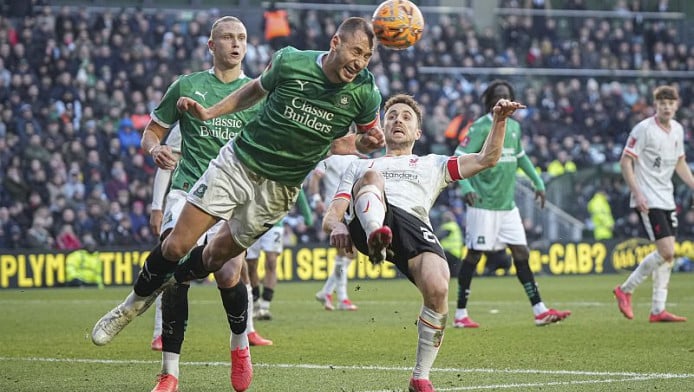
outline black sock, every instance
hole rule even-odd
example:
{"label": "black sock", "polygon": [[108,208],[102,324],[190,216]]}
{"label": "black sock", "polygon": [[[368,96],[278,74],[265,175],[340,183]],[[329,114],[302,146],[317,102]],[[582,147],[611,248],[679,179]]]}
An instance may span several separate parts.
{"label": "black sock", "polygon": [[203,244],[192,249],[181,264],[179,264],[174,274],[176,281],[180,283],[198,279],[204,279],[211,273],[205,269],[202,256],[204,247]]}
{"label": "black sock", "polygon": [[514,260],[514,264],[516,268],[517,273],[517,277],[524,289],[526,294],[530,301],[532,305],[534,305],[542,301],[539,292],[536,282],[534,280],[534,276],[532,272],[529,267],[528,260]]}
{"label": "black sock", "polygon": [[185,284],[175,283],[174,285],[165,290],[162,294],[162,351],[180,354],[188,319],[188,298],[187,296],[189,285]]}
{"label": "black sock", "polygon": [[468,299],[470,293],[471,281],[475,270],[476,264],[470,263],[464,260],[460,265],[458,276],[458,289],[457,308],[460,309],[466,308]]}
{"label": "black sock", "polygon": [[219,288],[220,293],[227,317],[228,323],[233,334],[242,334],[246,330],[248,313],[248,295],[247,290],[244,284],[240,282],[232,288]]}
{"label": "black sock", "polygon": [[268,302],[271,302],[273,298],[274,294],[274,289],[270,289],[270,288],[265,287],[263,288],[262,299]]}
{"label": "black sock", "polygon": [[252,292],[253,300],[254,302],[258,300],[260,297],[260,287],[258,286],[254,286],[256,287],[252,287]]}
{"label": "black sock", "polygon": [[170,278],[171,274],[176,268],[178,262],[165,259],[163,256],[160,243],[151,251],[139,273],[133,288],[136,295],[143,297],[148,297],[157,289],[162,285]]}

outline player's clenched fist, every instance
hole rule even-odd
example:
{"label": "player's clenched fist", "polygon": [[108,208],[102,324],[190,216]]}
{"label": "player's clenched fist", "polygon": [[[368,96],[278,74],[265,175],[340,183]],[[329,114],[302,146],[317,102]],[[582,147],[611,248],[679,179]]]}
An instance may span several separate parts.
{"label": "player's clenched fist", "polygon": [[522,109],[527,107],[520,103],[506,99],[500,99],[495,105],[492,109],[493,114],[496,119],[501,120],[505,119],[511,116],[517,109]]}
{"label": "player's clenched fist", "polygon": [[357,143],[357,148],[360,152],[364,153],[368,153],[384,147],[385,145],[385,137],[383,132],[381,128],[377,126],[374,126],[362,133],[358,134]]}
{"label": "player's clenched fist", "polygon": [[195,117],[201,120],[207,120],[211,118],[209,114],[207,109],[191,98],[187,97],[180,97],[178,100],[176,105],[178,109],[183,112],[187,111],[191,113]]}

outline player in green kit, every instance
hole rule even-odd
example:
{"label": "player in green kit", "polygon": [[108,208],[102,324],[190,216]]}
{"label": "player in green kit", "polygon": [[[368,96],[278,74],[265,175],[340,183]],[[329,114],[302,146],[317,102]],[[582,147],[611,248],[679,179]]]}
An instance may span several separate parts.
{"label": "player in green kit", "polygon": [[[99,346],[107,344],[138,315],[145,311],[161,291],[175,281],[180,283],[205,276],[229,263],[234,273],[234,281],[238,282],[243,259],[235,258],[287,213],[296,200],[304,178],[329,153],[368,153],[384,146],[384,137],[379,120],[381,97],[372,74],[366,69],[375,49],[376,40],[370,23],[362,18],[347,18],[331,39],[329,52],[301,51],[288,47],[275,53],[271,62],[261,76],[248,83],[215,105],[202,101],[198,94],[180,98],[177,107],[204,121],[218,121],[217,117],[247,109],[266,98],[259,113],[243,129],[240,135],[223,147],[202,176],[191,188],[178,221],[167,238],[150,253],[128,297],[99,320],[92,331],[92,341]],[[237,284],[221,294],[235,311],[227,313],[234,334],[245,331],[247,314],[247,291],[243,284]],[[235,369],[232,361],[232,386],[238,391],[249,387],[252,376],[251,361],[247,360],[245,369]],[[214,237],[204,245],[195,247],[198,238],[219,220],[226,221]],[[346,135],[352,122],[357,124],[357,135]]]}
{"label": "player in green kit", "polygon": [[[210,162],[224,145],[239,133],[244,125],[258,113],[259,104],[242,112],[226,115],[213,120],[203,121],[177,109],[176,104],[180,96],[189,96],[204,104],[216,103],[252,80],[243,73],[242,62],[246,52],[246,28],[238,18],[228,16],[216,20],[212,26],[208,47],[213,59],[213,68],[206,70],[184,75],[171,84],[159,104],[152,113],[152,120],[145,129],[141,143],[144,150],[149,152],[160,169],[173,169],[161,229],[162,239],[169,235],[181,214],[188,193],[193,185],[202,175]],[[187,283],[177,283],[162,293],[162,369],[153,392],[172,392],[178,390],[179,359],[188,317]],[[220,291],[226,314],[233,312],[235,306],[227,294],[237,284],[234,280],[234,272],[231,264],[215,273],[215,279]],[[245,333],[235,333],[235,325],[230,321],[231,328],[230,346],[232,366],[241,367],[247,359],[249,339]],[[197,242],[201,244],[209,237],[213,236],[223,223],[219,222],[198,238]],[[177,135],[180,141],[161,144],[163,138]],[[172,148],[180,152],[181,157],[177,164]],[[177,133],[169,131],[174,123],[178,123]]]}
{"label": "player in green kit", "polygon": [[[458,277],[458,294],[457,307],[454,320],[454,328],[476,328],[480,325],[473,321],[468,315],[466,306],[475,269],[483,253],[505,252],[506,246],[510,248],[517,275],[531,303],[535,317],[535,324],[541,326],[560,321],[569,316],[571,312],[548,309],[542,301],[534,276],[529,266],[529,252],[526,236],[519,212],[514,200],[515,195],[516,173],[519,166],[532,181],[543,208],[545,199],[544,183],[535,171],[521,144],[521,128],[518,122],[509,117],[507,124],[502,155],[497,166],[484,171],[469,179],[459,181],[465,201],[468,206],[466,217],[466,227],[465,240],[468,251],[460,267]],[[456,150],[456,156],[480,151],[491,129],[492,123],[491,110],[500,99],[514,100],[513,88],[507,81],[495,80],[490,83],[482,96],[488,114],[475,121],[472,125],[467,136]]]}

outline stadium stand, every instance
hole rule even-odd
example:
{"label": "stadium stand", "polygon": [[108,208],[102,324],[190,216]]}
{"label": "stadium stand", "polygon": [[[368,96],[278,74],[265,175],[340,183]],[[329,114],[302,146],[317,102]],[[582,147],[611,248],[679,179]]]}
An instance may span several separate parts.
{"label": "stadium stand", "polygon": [[[155,241],[146,224],[150,200],[154,164],[139,147],[139,138],[153,108],[175,76],[212,65],[204,46],[216,11],[155,11],[136,8],[62,7],[41,6],[34,2],[34,7],[0,16],[0,249],[81,247],[80,239],[89,232],[100,246],[140,244],[150,246]],[[550,201],[580,222],[589,219],[585,204],[598,189],[606,192],[618,224],[629,225],[625,186],[615,167],[628,132],[635,123],[653,113],[648,93],[656,83],[675,83],[683,99],[678,118],[692,139],[694,110],[694,34],[687,28],[693,16],[671,17],[678,9],[634,9],[636,2],[615,1],[605,17],[568,15],[560,11],[587,11],[586,1],[576,0],[556,2],[552,13],[522,13],[525,2],[502,0],[495,18],[499,29],[477,28],[470,11],[428,13],[429,28],[419,45],[401,52],[381,49],[370,65],[384,96],[407,91],[424,104],[426,119],[423,140],[416,153],[451,154],[457,141],[446,139],[446,128],[458,115],[471,120],[482,114],[479,96],[490,80],[500,76],[499,69],[515,69],[507,76],[521,93],[518,99],[529,107],[517,115],[526,133],[525,148],[548,183]],[[291,44],[301,48],[322,48],[336,28],[336,20],[350,14],[364,16],[366,12],[290,9]],[[259,75],[273,52],[260,32],[249,36],[245,70],[249,76]],[[287,242],[313,242],[326,240],[318,226],[306,227],[295,213],[287,226]],[[450,209],[464,225],[464,209],[456,186],[438,200],[433,219]],[[677,196],[683,211],[690,207],[691,194],[683,192]],[[614,235],[627,235],[627,228],[617,227]],[[541,233],[542,229],[529,225],[529,233]]]}

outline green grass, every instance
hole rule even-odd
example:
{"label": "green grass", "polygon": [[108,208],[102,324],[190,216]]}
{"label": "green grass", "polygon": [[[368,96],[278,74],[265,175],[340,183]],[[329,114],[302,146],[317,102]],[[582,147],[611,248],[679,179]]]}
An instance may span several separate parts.
{"label": "green grass", "polygon": [[[473,331],[448,328],[431,378],[438,391],[491,390],[534,391],[694,391],[694,274],[673,274],[670,288],[669,311],[690,316],[690,323],[651,324],[647,321],[650,305],[650,280],[634,296],[636,319],[628,321],[617,310],[610,291],[625,275],[538,278],[543,298],[549,306],[572,309],[573,315],[561,324],[540,328],[534,326],[529,305],[516,278],[475,278],[469,310],[482,327]],[[419,294],[408,281],[350,281],[351,297],[361,308],[356,312],[325,312],[313,298],[321,283],[280,283],[276,291],[272,322],[256,322],[257,330],[275,341],[275,346],[252,349],[255,375],[250,391],[404,391],[410,375],[416,342],[416,319],[420,306]],[[127,294],[129,287],[103,289],[45,289],[0,291],[0,391],[150,391],[158,372],[160,355],[149,350],[153,311],[137,319],[107,347],[93,347],[88,336],[94,322]],[[182,356],[181,391],[228,391],[228,330],[216,289],[210,285],[196,286],[190,291],[191,317]],[[455,281],[452,282],[450,306],[455,308]]]}

